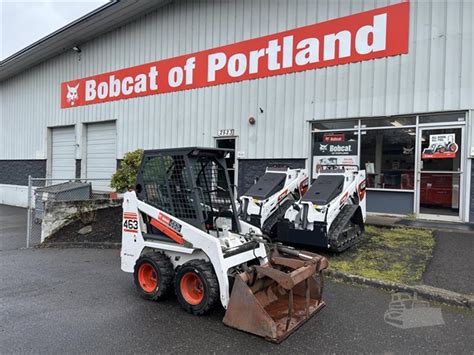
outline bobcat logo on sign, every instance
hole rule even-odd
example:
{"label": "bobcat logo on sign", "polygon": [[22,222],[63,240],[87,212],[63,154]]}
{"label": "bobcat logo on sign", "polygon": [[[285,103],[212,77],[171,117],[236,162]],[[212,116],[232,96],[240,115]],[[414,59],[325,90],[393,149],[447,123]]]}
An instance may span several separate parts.
{"label": "bobcat logo on sign", "polygon": [[68,91],[66,96],[68,104],[69,102],[71,106],[74,106],[76,100],[77,101],[79,99],[78,92],[77,93],[80,84],[75,85],[77,86],[71,86],[67,85],[67,89]]}
{"label": "bobcat logo on sign", "polygon": [[323,152],[327,151],[328,147],[328,144],[322,145],[324,144],[320,144],[320,151]]}
{"label": "bobcat logo on sign", "polygon": [[414,149],[414,147],[403,147],[403,155],[413,155]]}

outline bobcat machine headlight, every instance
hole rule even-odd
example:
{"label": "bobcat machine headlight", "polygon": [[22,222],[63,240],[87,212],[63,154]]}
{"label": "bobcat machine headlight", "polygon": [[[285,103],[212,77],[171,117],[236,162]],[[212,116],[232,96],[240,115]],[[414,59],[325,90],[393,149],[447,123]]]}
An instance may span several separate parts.
{"label": "bobcat machine headlight", "polygon": [[313,204],[313,206],[316,210],[317,211],[321,213],[325,213],[326,211],[326,206],[322,206],[315,204]]}

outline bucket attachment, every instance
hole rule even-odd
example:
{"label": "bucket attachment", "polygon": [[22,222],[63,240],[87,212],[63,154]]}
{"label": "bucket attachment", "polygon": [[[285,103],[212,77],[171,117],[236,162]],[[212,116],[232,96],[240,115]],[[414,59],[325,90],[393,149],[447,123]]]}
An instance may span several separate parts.
{"label": "bucket attachment", "polygon": [[317,312],[326,304],[322,301],[323,281],[322,271],[328,267],[327,259],[314,253],[305,252],[301,253],[295,250],[279,246],[277,250],[273,251],[268,264],[260,266],[253,266],[250,271],[244,272],[236,276],[227,310],[223,321],[225,325],[263,337],[270,341],[277,343],[282,341]]}

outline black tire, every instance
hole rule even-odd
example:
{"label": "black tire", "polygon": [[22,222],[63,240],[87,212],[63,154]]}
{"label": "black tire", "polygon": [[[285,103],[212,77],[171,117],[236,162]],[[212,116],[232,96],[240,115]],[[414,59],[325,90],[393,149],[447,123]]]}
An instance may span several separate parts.
{"label": "black tire", "polygon": [[[141,297],[148,300],[156,301],[163,298],[171,292],[174,274],[174,269],[172,264],[168,257],[161,253],[153,253],[151,254],[146,254],[139,258],[134,269],[134,279],[137,290]],[[143,276],[150,273],[154,276],[155,282],[148,282]]]}
{"label": "black tire", "polygon": [[[195,315],[202,315],[208,313],[217,303],[220,297],[218,280],[214,271],[211,263],[203,260],[192,260],[182,265],[177,272],[175,280],[175,291],[180,305],[188,312]],[[200,286],[191,291],[189,281],[187,280],[193,280]]]}

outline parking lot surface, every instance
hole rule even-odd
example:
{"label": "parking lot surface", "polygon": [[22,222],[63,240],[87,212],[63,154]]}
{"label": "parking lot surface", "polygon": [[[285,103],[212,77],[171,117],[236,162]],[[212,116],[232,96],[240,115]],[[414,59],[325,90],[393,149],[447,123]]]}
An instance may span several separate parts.
{"label": "parking lot surface", "polygon": [[413,352],[420,353],[437,352],[468,353],[474,351],[472,332],[474,328],[474,315],[468,311],[443,307],[442,312],[445,325],[406,329],[400,329],[385,323],[383,317],[391,299],[390,294],[380,290],[327,282],[325,289],[326,307],[280,345],[271,344],[262,339],[227,327],[221,322],[225,311],[219,309],[208,316],[198,317],[188,314],[181,309],[174,297],[164,302],[151,302],[140,299],[134,289],[132,275],[121,272],[119,250],[69,249],[32,249],[0,252],[0,353],[22,352],[49,353],[119,352],[124,353],[207,353],[211,352],[240,353],[272,352],[276,353],[355,352]]}
{"label": "parking lot surface", "polygon": [[12,250],[22,248],[26,246],[27,215],[27,209],[0,204],[0,251],[5,250]]}
{"label": "parking lot surface", "polygon": [[447,289],[462,293],[474,295],[474,284],[472,274],[474,267],[474,259],[472,254],[474,249],[474,235],[472,232],[466,233],[458,232],[434,231],[434,237],[436,242],[432,259],[428,265],[423,277],[423,281],[428,285]]}

